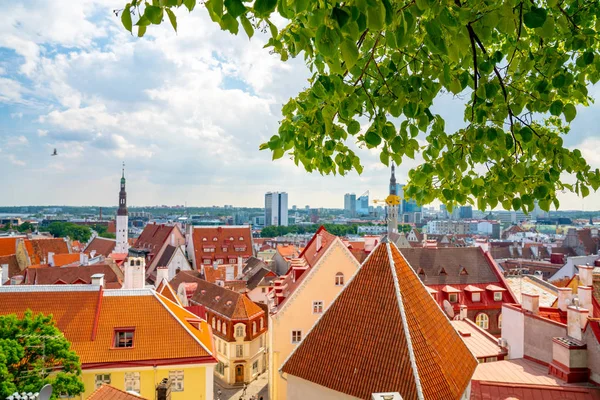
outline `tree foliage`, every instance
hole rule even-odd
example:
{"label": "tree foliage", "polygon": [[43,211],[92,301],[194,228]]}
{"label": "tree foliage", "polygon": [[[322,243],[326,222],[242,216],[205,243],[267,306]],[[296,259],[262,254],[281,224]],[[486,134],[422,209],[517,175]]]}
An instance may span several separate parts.
{"label": "tree foliage", "polygon": [[99,237],[114,239],[116,238],[116,234],[114,233],[108,232],[108,227],[105,225],[99,224],[95,224],[91,226],[91,230],[92,229],[97,232]]}
{"label": "tree foliage", "polygon": [[[264,227],[261,231],[261,237],[268,238],[282,236],[289,234],[300,234],[315,233],[321,225],[319,224],[313,224],[309,225],[301,225],[279,226],[270,226]],[[362,225],[373,225],[371,224],[353,224],[349,225],[333,224],[323,224],[324,228],[330,233],[336,236],[358,235],[358,227]],[[407,224],[399,224],[399,231],[408,232],[413,228]]]}
{"label": "tree foliage", "polygon": [[48,227],[48,231],[55,237],[67,237],[67,236],[73,240],[79,241],[83,243],[87,242],[91,236],[91,229],[87,226],[78,225],[73,223],[65,222],[52,222]]}
{"label": "tree foliage", "polygon": [[38,392],[46,384],[53,384],[53,399],[57,399],[59,395],[75,396],[83,392],[84,388],[81,378],[81,368],[79,358],[75,352],[70,348],[71,344],[64,336],[56,326],[52,316],[34,315],[29,309],[21,320],[14,315],[0,316],[0,398],[4,399],[15,392]]}
{"label": "tree foliage", "polygon": [[[599,29],[600,6],[597,0],[352,0],[346,2],[297,0],[209,0],[204,3],[211,18],[223,29],[237,35],[240,24],[250,38],[257,29],[270,31],[271,37],[267,44],[284,61],[302,54],[312,73],[309,87],[282,107],[283,118],[277,133],[260,148],[272,150],[274,160],[287,153],[309,171],[345,174],[351,170],[362,171],[360,159],[348,144],[354,141],[362,147],[379,149],[382,164],[398,163],[420,152],[424,162],[409,172],[410,181],[403,193],[423,204],[438,198],[451,209],[458,204],[475,203],[481,210],[501,204],[505,208],[532,211],[536,199],[542,209],[548,210],[552,203],[558,208],[557,191],[568,190],[584,197],[600,186],[600,171],[591,169],[579,150],[564,146],[564,138],[577,114],[577,106],[587,106],[592,101],[587,86],[600,80]],[[136,15],[139,37],[150,24],[160,24],[165,12],[176,30],[174,10],[183,5],[192,12],[196,0],[153,0],[152,4],[134,0],[125,6],[122,16],[124,27],[132,31],[131,13]],[[464,128],[448,131],[443,117],[432,112],[433,101],[444,93],[455,95],[458,104],[464,105]],[[280,30],[271,22],[274,17],[282,18],[288,24]],[[573,181],[564,178],[563,172],[575,177]]]}

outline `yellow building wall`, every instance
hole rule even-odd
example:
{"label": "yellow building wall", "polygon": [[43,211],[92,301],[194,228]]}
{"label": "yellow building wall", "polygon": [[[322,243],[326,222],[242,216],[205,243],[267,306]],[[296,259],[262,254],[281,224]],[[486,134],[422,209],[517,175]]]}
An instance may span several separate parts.
{"label": "yellow building wall", "polygon": [[269,331],[269,350],[271,354],[269,369],[269,392],[271,400],[281,400],[286,399],[287,392],[286,381],[279,375],[279,369],[297,345],[291,342],[291,330],[301,330],[303,339],[322,314],[313,314],[313,301],[323,301],[324,311],[328,308],[334,299],[344,286],[335,286],[335,274],[341,271],[344,275],[344,283],[347,284],[348,280],[353,276],[360,266],[358,262],[339,240],[336,241],[315,267],[307,272],[308,274],[300,285],[279,311],[270,317]]}
{"label": "yellow building wall", "polygon": [[[168,378],[170,370],[184,370],[184,390],[181,392],[171,392],[171,400],[211,400],[213,392],[212,382],[208,389],[206,383],[207,367],[203,366],[169,366],[167,367],[157,367],[156,371],[152,368],[106,369],[83,370],[82,377],[85,389],[82,399],[87,399],[95,390],[95,376],[98,374],[111,374],[111,381],[110,385],[121,390],[125,390],[125,372],[140,372],[140,393],[141,397],[149,399],[154,399],[156,385],[164,378]],[[210,374],[212,375],[213,368],[211,363]]]}

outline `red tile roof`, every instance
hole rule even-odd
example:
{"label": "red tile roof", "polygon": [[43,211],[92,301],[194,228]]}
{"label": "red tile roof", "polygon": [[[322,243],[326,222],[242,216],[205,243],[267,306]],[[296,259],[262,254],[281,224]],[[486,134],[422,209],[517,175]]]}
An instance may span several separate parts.
{"label": "red tile roof", "polygon": [[84,251],[91,256],[93,250],[95,251],[95,255],[102,255],[107,257],[113,252],[116,245],[116,240],[98,237],[95,237],[87,246]]}
{"label": "red tile roof", "polygon": [[106,287],[115,288],[119,288],[122,286],[123,274],[118,267],[112,267],[107,264],[92,264],[94,265],[82,266],[60,267],[36,268],[28,268],[24,270],[24,284],[33,285],[73,284],[91,284],[91,276],[98,273],[103,274]]}
{"label": "red tile roof", "polygon": [[0,256],[5,256],[12,255],[16,253],[16,245],[17,239],[20,237],[1,237],[0,240]]}
{"label": "red tile roof", "polygon": [[298,257],[300,253],[301,253],[303,249],[290,244],[284,244],[282,245],[277,245],[277,252],[283,257],[287,259],[290,259]]}
{"label": "red tile roof", "polygon": [[35,239],[29,239],[25,240],[26,248],[32,264],[36,264],[48,262],[48,253],[52,252],[55,254],[60,254],[69,253],[69,249],[66,241],[62,238],[37,238]]}
{"label": "red tile roof", "polygon": [[198,270],[201,264],[205,264],[203,260],[209,260],[211,265],[213,261],[221,259],[223,263],[229,262],[229,259],[237,259],[238,255],[245,259],[253,256],[253,248],[251,228],[247,226],[197,226],[193,228],[192,237],[196,267]]}
{"label": "red tile roof", "polygon": [[131,394],[126,392],[115,388],[109,385],[103,385],[92,393],[88,398],[88,400],[149,400],[133,394]]}
{"label": "red tile roof", "polygon": [[227,281],[226,276],[226,272],[229,267],[233,268],[233,280],[235,280],[238,275],[241,271],[237,264],[221,264],[217,266],[216,270],[213,265],[205,265],[204,268],[205,280],[211,283],[216,283],[217,280]]}
{"label": "red tile roof", "polygon": [[467,387],[477,362],[426,289],[393,244],[383,243],[377,247],[321,318],[283,365],[282,371],[336,391],[367,400],[374,392],[399,392],[404,400],[417,399],[419,391],[426,399],[459,399]]}
{"label": "red tile roof", "polygon": [[171,232],[177,227],[161,224],[147,224],[133,247],[140,249],[148,249],[156,254],[163,246],[165,242],[169,240]]}
{"label": "red tile roof", "polygon": [[247,295],[236,292],[202,280],[196,280],[192,278],[192,282],[197,283],[196,289],[190,300],[192,303],[204,306],[208,310],[213,311],[224,316],[232,320],[247,320],[265,313],[262,309],[248,298]]}
{"label": "red tile roof", "polygon": [[62,266],[78,262],[80,261],[80,254],[78,253],[67,254],[69,253],[65,254],[56,254],[53,256],[54,264],[55,267],[62,267]]}
{"label": "red tile roof", "polygon": [[0,266],[4,265],[8,265],[8,278],[10,278],[16,275],[20,275],[22,272],[20,268],[17,260],[16,255],[12,254],[14,255],[0,256]]}
{"label": "red tile roof", "polygon": [[[203,320],[199,330],[187,322],[186,318],[195,319],[199,318],[160,295],[150,290],[99,290],[95,286],[73,285],[30,286],[22,285],[0,287],[0,316],[14,313],[21,317],[28,308],[35,313],[53,314],[58,327],[72,344],[72,347],[80,357],[83,369],[96,366],[134,363],[136,365],[152,365],[175,360],[187,359],[195,363],[216,362],[212,355],[213,347],[209,326]],[[134,328],[134,347],[126,349],[113,349],[114,337],[116,328]]]}

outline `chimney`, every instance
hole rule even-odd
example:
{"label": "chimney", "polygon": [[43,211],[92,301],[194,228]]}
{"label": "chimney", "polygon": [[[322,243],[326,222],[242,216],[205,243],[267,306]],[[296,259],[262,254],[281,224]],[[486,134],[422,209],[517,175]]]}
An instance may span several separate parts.
{"label": "chimney", "polygon": [[567,307],[567,330],[568,336],[577,340],[581,341],[583,337],[583,330],[587,321],[588,309],[582,308],[576,305],[572,305]]}
{"label": "chimney", "polygon": [[144,288],[145,284],[145,261],[143,257],[130,257],[125,261],[124,268],[124,276],[123,289],[139,289]]}
{"label": "chimney", "polygon": [[213,263],[213,269],[216,270],[218,269],[218,263],[219,262],[215,261]]}
{"label": "chimney", "polygon": [[225,280],[227,281],[231,281],[235,280],[234,271],[234,266],[232,265],[227,265],[226,268],[226,276]]}
{"label": "chimney", "polygon": [[170,400],[171,398],[171,382],[168,378],[163,378],[163,379],[156,387],[156,399],[159,400]]}
{"label": "chimney", "polygon": [[539,314],[539,295],[537,294],[522,293],[521,295],[522,299],[522,309],[530,312],[535,315]]}
{"label": "chimney", "polygon": [[162,266],[161,267],[157,267],[156,272],[155,288],[156,287],[158,287],[165,279],[168,283],[169,277],[169,272],[168,267]]}
{"label": "chimney", "polygon": [[170,238],[170,242],[171,246],[175,247],[175,237],[174,233],[171,233]]}
{"label": "chimney", "polygon": [[24,280],[24,276],[22,275],[15,275],[17,276],[13,276],[10,280],[10,285],[18,285],[22,284]]}
{"label": "chimney", "polygon": [[592,310],[592,292],[593,288],[590,286],[580,286],[579,285],[577,294],[579,299],[579,305],[583,308],[590,310]]}
{"label": "chimney", "polygon": [[322,245],[322,238],[321,234],[317,234],[316,239],[316,250],[317,252],[321,249]]}
{"label": "chimney", "polygon": [[82,252],[80,254],[80,265],[83,266],[87,266],[89,262],[89,260],[88,255]]}
{"label": "chimney", "polygon": [[572,289],[570,288],[558,288],[558,309],[559,309],[566,312],[567,310],[567,300],[571,298],[572,294]]}
{"label": "chimney", "polygon": [[467,311],[468,309],[466,305],[460,305],[460,315],[459,313],[460,320],[464,320],[467,319]]}
{"label": "chimney", "polygon": [[593,286],[593,267],[588,264],[584,266],[578,266],[579,272],[579,284],[582,286],[589,286],[589,287]]}
{"label": "chimney", "polygon": [[104,287],[104,274],[100,273],[98,273],[91,276],[91,284]]}
{"label": "chimney", "polygon": [[52,268],[54,265],[54,252],[48,252],[47,256],[48,258],[48,263]]}
{"label": "chimney", "polygon": [[7,269],[7,265],[6,264],[2,264],[1,266],[0,264],[0,286],[2,286],[4,282],[4,270]]}

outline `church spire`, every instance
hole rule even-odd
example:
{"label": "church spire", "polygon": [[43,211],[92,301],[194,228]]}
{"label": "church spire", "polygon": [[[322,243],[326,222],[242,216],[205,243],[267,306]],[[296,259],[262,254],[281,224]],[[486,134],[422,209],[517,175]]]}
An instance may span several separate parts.
{"label": "church spire", "polygon": [[121,184],[120,182],[119,203],[119,207],[117,213],[117,215],[125,216],[129,214],[128,213],[126,203],[126,193],[125,186],[126,182],[124,174],[124,168],[125,164],[123,163],[122,173]]}
{"label": "church spire", "polygon": [[397,195],[397,185],[395,175],[395,166],[396,165],[392,164],[391,169],[391,173],[389,189],[389,194],[392,195]]}

